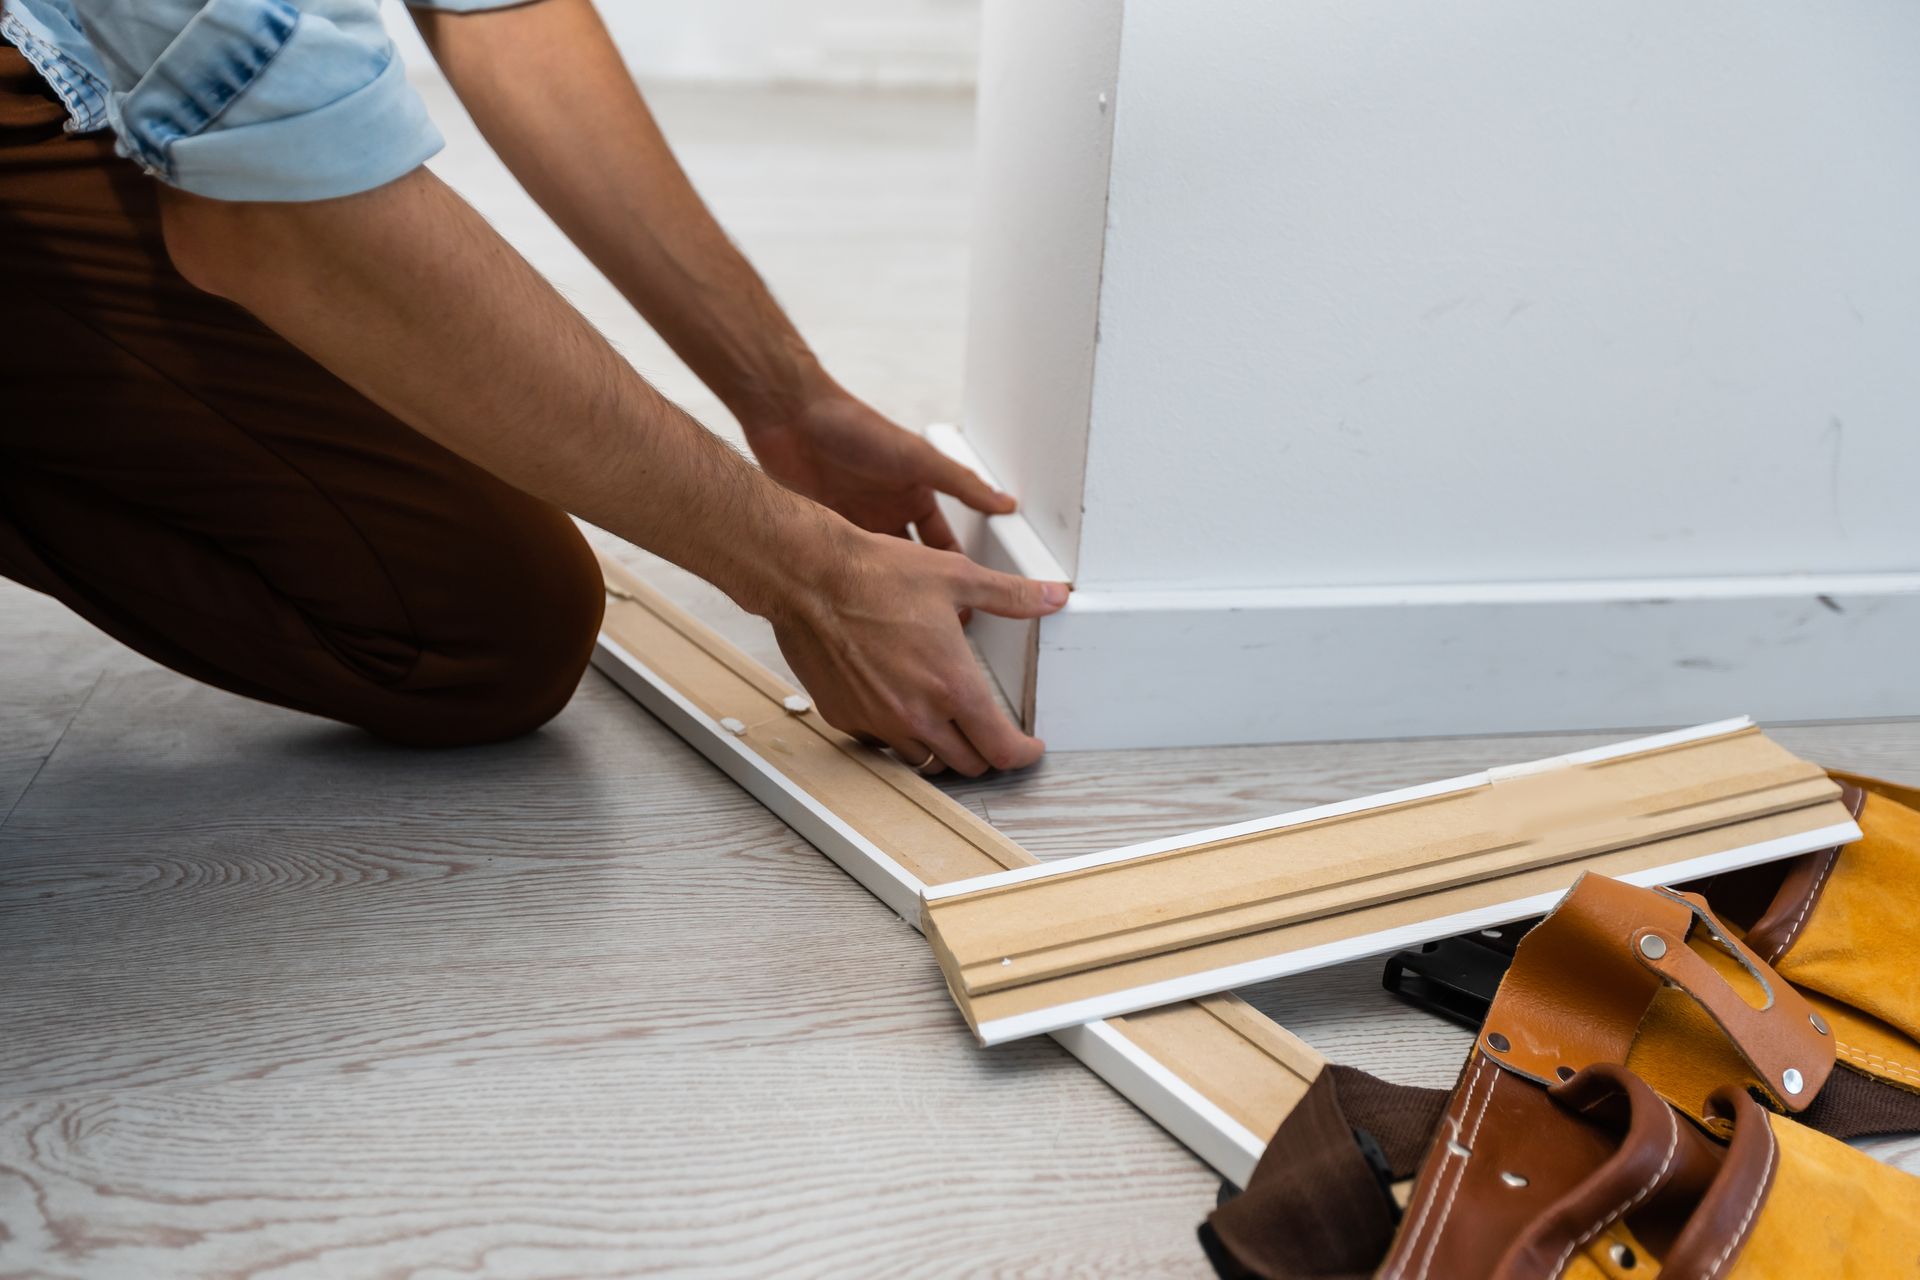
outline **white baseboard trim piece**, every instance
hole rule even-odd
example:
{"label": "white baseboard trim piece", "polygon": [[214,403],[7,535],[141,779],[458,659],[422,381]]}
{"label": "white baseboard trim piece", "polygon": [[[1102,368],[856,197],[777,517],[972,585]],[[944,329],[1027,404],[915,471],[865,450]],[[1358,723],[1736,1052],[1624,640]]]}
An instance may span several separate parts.
{"label": "white baseboard trim piece", "polygon": [[594,665],[655,716],[816,847],[896,913],[918,926],[919,902],[927,887],[833,813],[797,787],[757,752],[695,706],[616,641],[602,633],[595,648]]}
{"label": "white baseboard trim piece", "polygon": [[1054,1039],[1235,1186],[1245,1187],[1267,1143],[1246,1128],[1137,1044],[1122,1035],[1107,1021],[1092,1021],[1051,1030]]}
{"label": "white baseboard trim piece", "polygon": [[[917,930],[920,926],[920,900],[927,886],[811,795],[793,784],[779,768],[696,706],[617,641],[603,632],[594,650],[593,665]],[[1126,1098],[1234,1185],[1245,1186],[1266,1142],[1225,1112],[1141,1046],[1107,1023],[1058,1028],[1053,1038]]]}
{"label": "white baseboard trim piece", "polygon": [[[1095,1019],[1109,1018],[1291,976],[1345,962],[1372,957],[1546,913],[1566,895],[1565,888],[1236,965],[1228,966],[978,1024],[976,1034],[983,1045],[992,1046]],[[1620,874],[1613,878],[1644,887],[1668,886],[1860,840],[1860,828],[1849,822],[1639,872]]]}
{"label": "white baseboard trim piece", "polygon": [[[968,556],[986,567],[1044,581],[1068,581],[1065,570],[1022,514],[987,517],[944,497],[940,504]],[[976,610],[968,629],[986,665],[1024,725],[1031,732],[1035,717],[1037,624],[1030,620],[1002,619]],[[947,455],[994,484],[998,483],[957,427],[937,423],[927,428],[926,438]]]}

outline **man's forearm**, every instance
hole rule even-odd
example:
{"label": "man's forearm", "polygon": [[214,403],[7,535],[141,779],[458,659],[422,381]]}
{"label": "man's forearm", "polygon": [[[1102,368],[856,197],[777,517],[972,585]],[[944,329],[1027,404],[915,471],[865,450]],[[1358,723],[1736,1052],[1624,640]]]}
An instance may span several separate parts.
{"label": "man's forearm", "polygon": [[745,425],[790,418],[830,386],[813,355],[752,267],[727,239],[680,168],[589,0],[545,0],[536,4],[472,15],[417,11],[415,16],[440,65],[488,140],[530,193]]}
{"label": "man's forearm", "polygon": [[844,521],[778,486],[651,388],[471,207],[424,169],[362,196],[305,204],[227,204],[170,192],[162,206],[170,248],[184,273],[202,287],[228,296],[404,422],[493,473],[656,552],[719,584],[748,609],[768,613],[794,560],[831,551]]}

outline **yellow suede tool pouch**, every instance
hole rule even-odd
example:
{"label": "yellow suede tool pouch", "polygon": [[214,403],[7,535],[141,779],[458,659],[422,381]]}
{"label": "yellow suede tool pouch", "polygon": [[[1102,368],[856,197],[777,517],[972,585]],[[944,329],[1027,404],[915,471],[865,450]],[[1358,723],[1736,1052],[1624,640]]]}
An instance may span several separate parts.
{"label": "yellow suede tool pouch", "polygon": [[[1781,1113],[1806,1112],[1835,1072],[1833,1026],[1696,896],[1586,876],[1520,944],[1458,1083],[1444,1101],[1337,1067],[1327,1070],[1274,1136],[1246,1191],[1214,1211],[1201,1237],[1221,1276],[1295,1280],[1377,1276],[1388,1278],[1850,1276],[1920,1273],[1920,1183]],[[1409,1191],[1406,1183],[1413,1146],[1425,1148]],[[1408,1139],[1423,1122],[1432,1126],[1424,1143]]]}
{"label": "yellow suede tool pouch", "polygon": [[1844,1137],[1920,1129],[1920,792],[1866,777],[1835,773],[1864,836],[1858,842],[1718,877],[1701,887],[1717,912],[1744,932],[1746,946],[1803,995],[1814,1013],[1831,1031],[1839,1069],[1803,1119],[1826,1132]]}

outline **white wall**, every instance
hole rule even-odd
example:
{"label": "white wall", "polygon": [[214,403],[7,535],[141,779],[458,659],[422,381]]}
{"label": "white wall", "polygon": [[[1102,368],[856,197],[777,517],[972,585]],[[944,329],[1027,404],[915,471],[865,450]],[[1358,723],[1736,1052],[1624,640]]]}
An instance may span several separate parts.
{"label": "white wall", "polygon": [[[782,83],[852,87],[970,88],[974,80],[978,49],[979,0],[600,0],[599,8],[630,66],[641,79],[713,83]],[[391,28],[409,65],[424,61],[426,54],[395,0],[385,0]]]}
{"label": "white wall", "polygon": [[[1205,6],[1126,0],[1110,114],[1085,114],[1082,63],[1048,51],[1059,9],[992,0],[983,59],[980,224],[965,427],[970,447],[1026,498],[1033,530],[1076,579],[1068,615],[1042,622],[1004,684],[1033,687],[1037,729],[1058,747],[1635,725],[1730,714],[1829,716],[1920,713],[1920,669],[1897,659],[1920,621],[1920,506],[1909,496],[1920,459],[1920,7],[1903,0],[1809,6],[1777,0],[1463,0],[1413,7],[1395,0],[1212,0]],[[1092,380],[1073,361],[1074,298],[1098,249]],[[1108,127],[1106,203],[1095,247],[1078,184]],[[994,123],[994,95],[1023,103],[1024,130]]]}
{"label": "white wall", "polygon": [[1478,0],[1411,6],[1386,0],[1214,0],[1201,22],[1188,7],[1137,1],[1126,9],[1080,568],[1083,583],[1236,586],[1450,582],[1910,569],[1920,565],[1920,507],[1909,495],[1920,452],[1920,9],[1905,0],[1809,7],[1791,3]]}
{"label": "white wall", "polygon": [[989,6],[984,24],[977,112],[974,231],[972,244],[964,418],[984,461],[1019,500],[1031,526],[1068,572],[1073,572],[1079,538],[1108,184],[1108,157],[1120,32],[1121,0],[1050,0],[1044,5],[1001,3]]}

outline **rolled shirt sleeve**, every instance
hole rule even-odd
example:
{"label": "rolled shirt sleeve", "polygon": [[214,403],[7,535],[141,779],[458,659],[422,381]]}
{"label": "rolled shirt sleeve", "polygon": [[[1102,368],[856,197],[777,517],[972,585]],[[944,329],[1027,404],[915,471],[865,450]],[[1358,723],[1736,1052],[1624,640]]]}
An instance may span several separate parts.
{"label": "rolled shirt sleeve", "polygon": [[[352,194],[385,184],[417,168],[443,144],[382,25],[376,0],[68,0],[109,81],[107,116],[121,150],[162,181],[200,195],[227,200],[308,201]],[[471,9],[499,7],[508,0],[439,0],[425,7]]]}

